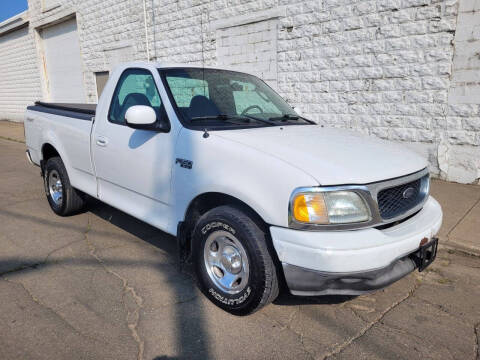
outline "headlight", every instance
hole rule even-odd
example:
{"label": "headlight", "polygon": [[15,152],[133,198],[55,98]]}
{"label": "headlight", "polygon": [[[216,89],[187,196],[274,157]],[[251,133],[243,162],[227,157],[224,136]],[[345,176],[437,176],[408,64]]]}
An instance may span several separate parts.
{"label": "headlight", "polygon": [[309,192],[297,194],[294,198],[291,205],[292,208],[291,215],[297,222],[315,224],[337,224],[363,222],[371,219],[370,212],[364,200],[356,193],[352,191],[329,191],[325,192]]}

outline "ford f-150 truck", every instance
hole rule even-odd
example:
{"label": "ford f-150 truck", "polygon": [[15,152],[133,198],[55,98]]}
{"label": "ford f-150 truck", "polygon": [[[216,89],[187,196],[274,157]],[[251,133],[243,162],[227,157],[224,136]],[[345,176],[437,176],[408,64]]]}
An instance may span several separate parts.
{"label": "ford f-150 truck", "polygon": [[77,213],[84,208],[87,195],[96,198],[177,237],[182,259],[193,263],[200,289],[216,305],[236,315],[249,314],[274,300],[283,286],[295,295],[361,294],[381,289],[417,269],[421,271],[435,259],[438,240],[435,236],[441,226],[442,212],[438,203],[429,193],[430,180],[426,162],[421,156],[399,145],[345,130],[324,127],[304,118],[259,78],[241,72],[192,66],[165,66],[153,63],[130,63],[118,66],[111,74],[97,105],[47,103],[37,102],[26,110],[25,127],[28,160],[41,167],[47,200],[53,211],[61,217]]}

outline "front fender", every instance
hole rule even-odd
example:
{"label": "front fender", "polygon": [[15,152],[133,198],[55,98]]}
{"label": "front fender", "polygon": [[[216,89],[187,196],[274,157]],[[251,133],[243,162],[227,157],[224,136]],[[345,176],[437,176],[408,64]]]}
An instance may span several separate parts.
{"label": "front fender", "polygon": [[[288,227],[288,205],[290,196],[294,189],[300,186],[313,186],[318,185],[314,178],[295,167],[279,159],[248,146],[217,136],[211,131],[208,137],[203,137],[203,132],[182,129],[176,149],[176,153],[179,160],[174,166],[172,173],[172,189],[176,223],[183,221],[188,207],[192,200],[203,193],[214,192],[229,195],[247,204],[268,224]],[[192,160],[191,168],[181,166],[182,160]]]}

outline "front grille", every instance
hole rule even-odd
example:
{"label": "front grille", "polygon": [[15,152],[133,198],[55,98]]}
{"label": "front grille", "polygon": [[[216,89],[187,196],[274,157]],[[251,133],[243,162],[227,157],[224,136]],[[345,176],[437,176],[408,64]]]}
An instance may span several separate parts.
{"label": "front grille", "polygon": [[424,200],[426,194],[422,190],[422,179],[428,180],[428,174],[426,177],[418,179],[408,183],[389,188],[379,191],[377,198],[378,205],[381,217],[384,219],[392,219],[414,208]]}

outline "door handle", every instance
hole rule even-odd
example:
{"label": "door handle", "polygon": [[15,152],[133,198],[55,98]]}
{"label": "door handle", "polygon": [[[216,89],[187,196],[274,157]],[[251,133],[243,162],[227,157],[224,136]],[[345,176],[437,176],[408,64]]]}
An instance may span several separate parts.
{"label": "door handle", "polygon": [[98,136],[96,140],[96,144],[103,147],[107,146],[108,142],[108,139],[107,138],[102,136]]}

